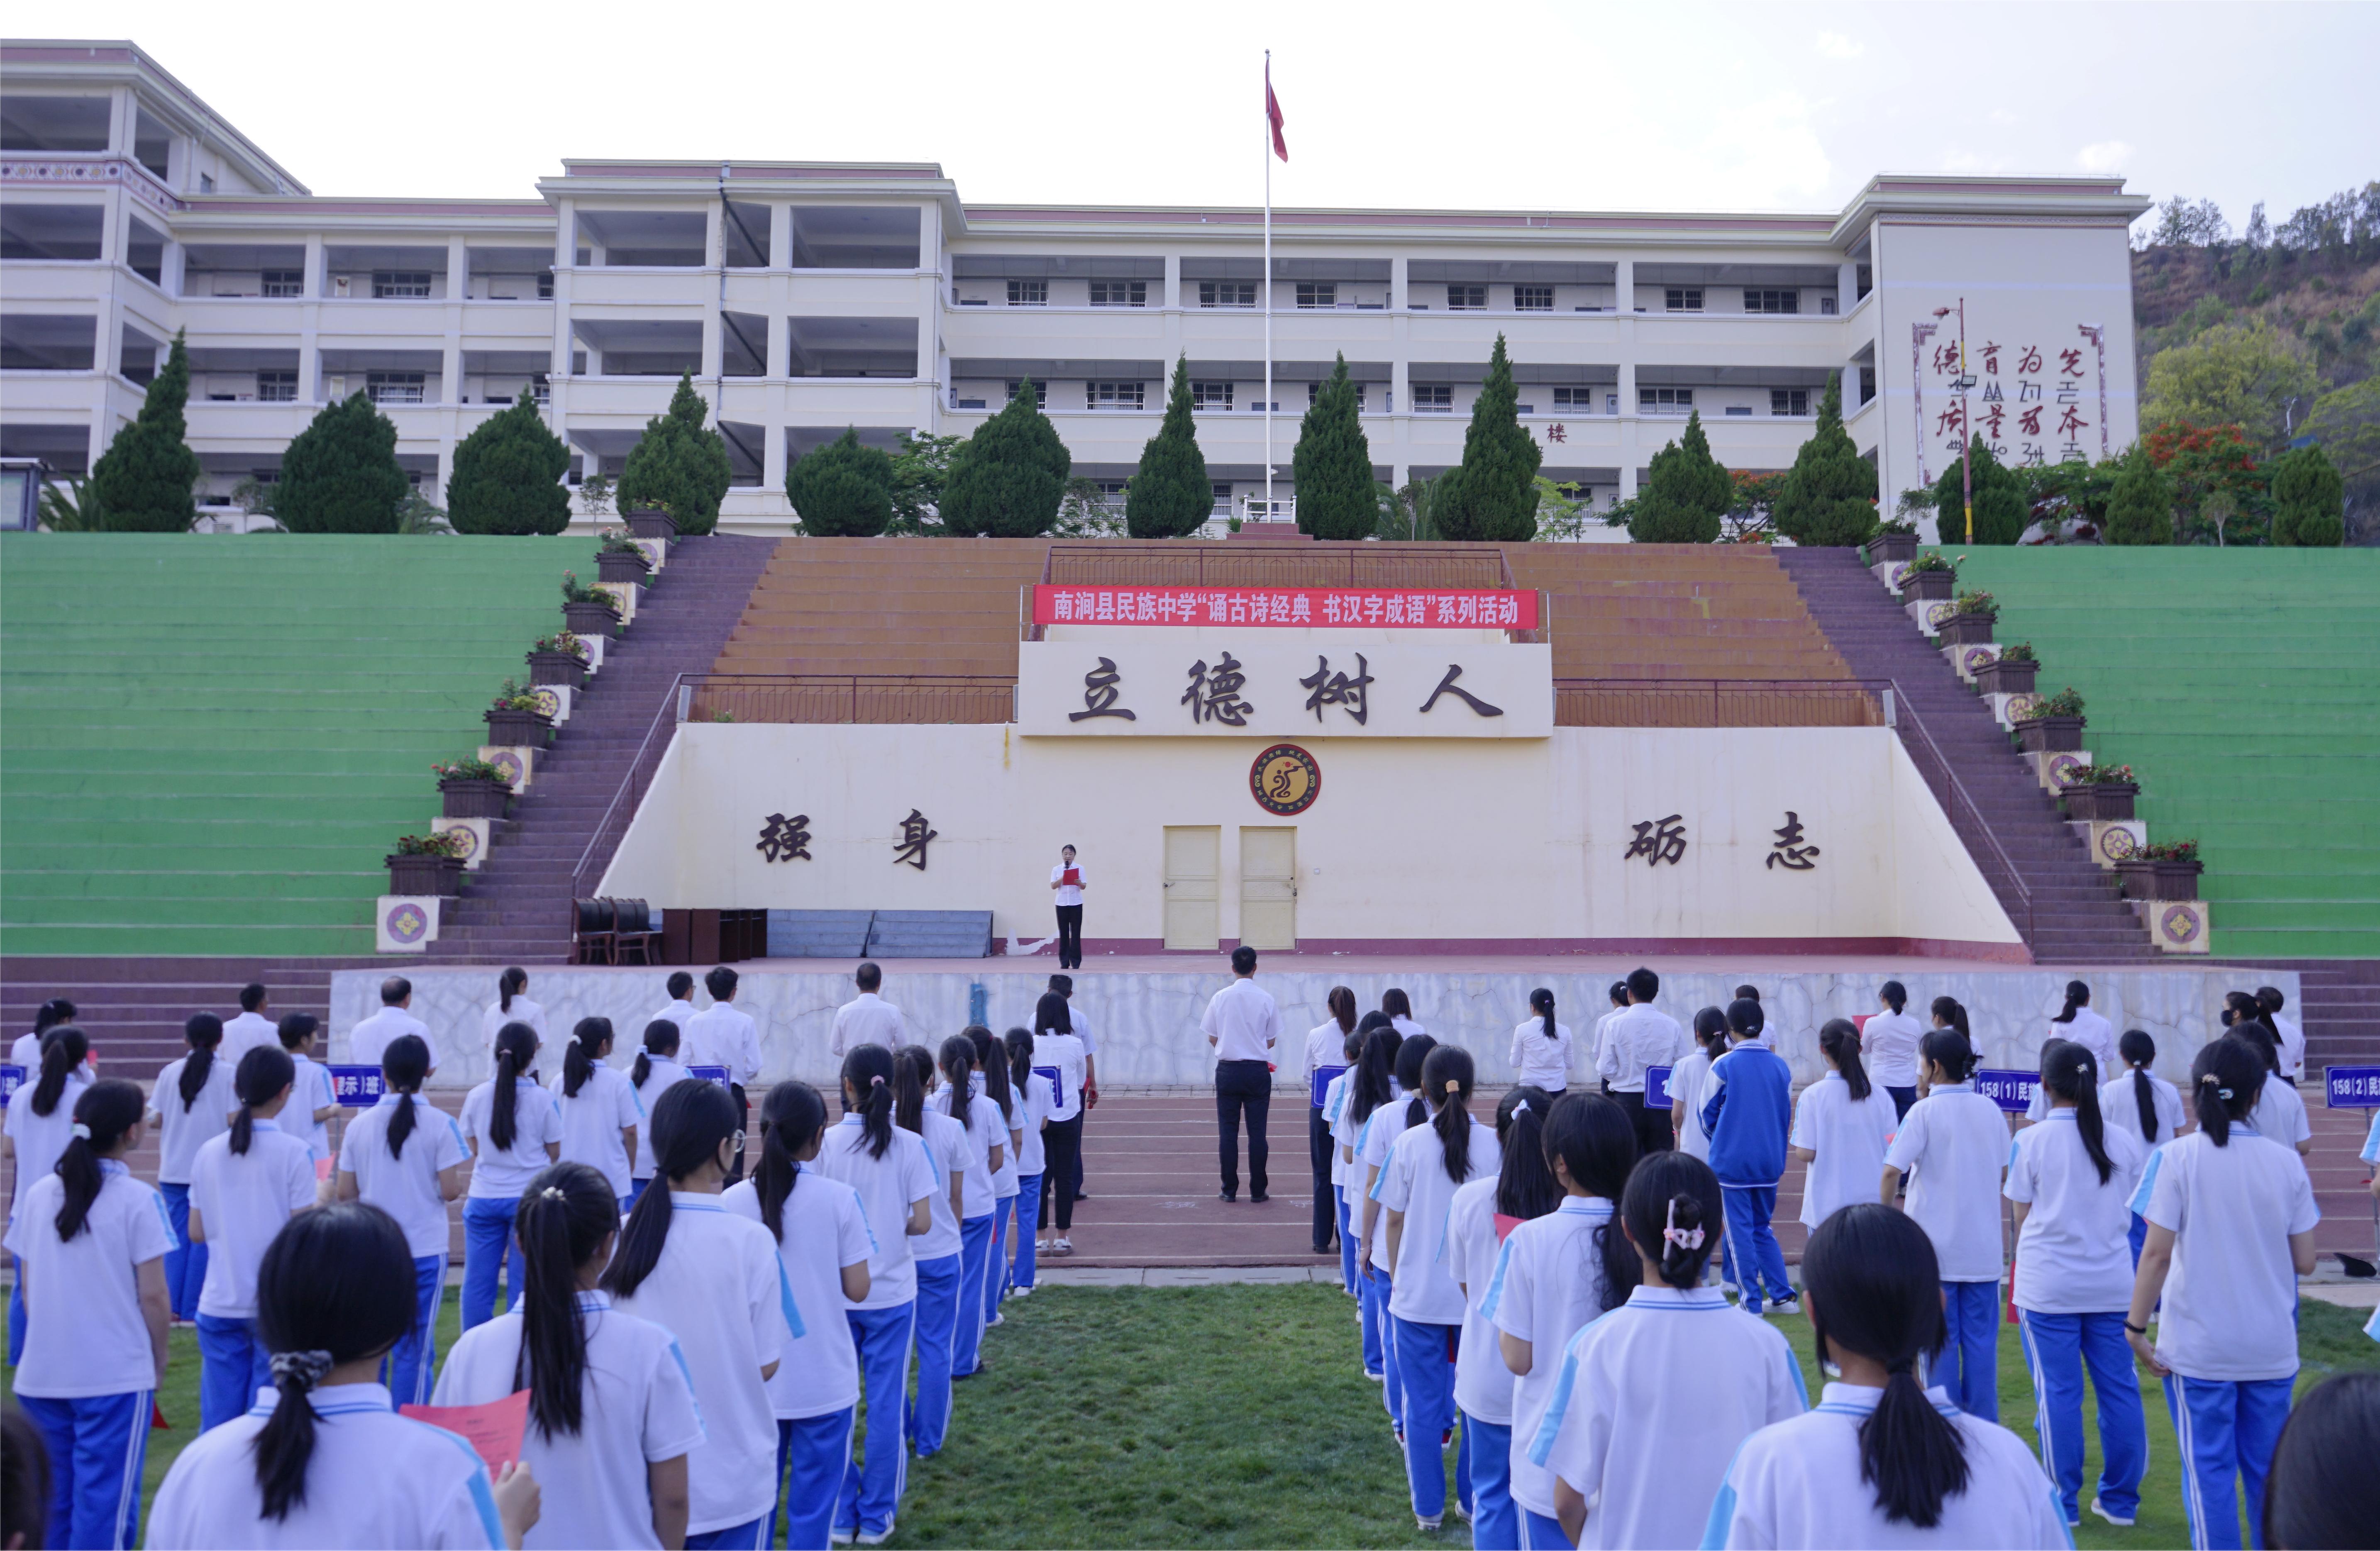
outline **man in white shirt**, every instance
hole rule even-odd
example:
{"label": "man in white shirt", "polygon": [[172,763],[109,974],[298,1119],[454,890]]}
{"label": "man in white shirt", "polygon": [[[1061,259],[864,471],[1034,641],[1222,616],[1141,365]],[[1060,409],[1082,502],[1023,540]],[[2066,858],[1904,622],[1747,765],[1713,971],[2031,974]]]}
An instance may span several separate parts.
{"label": "man in white shirt", "polygon": [[862,962],[854,975],[859,995],[837,1010],[831,1044],[831,1053],[840,1058],[861,1044],[876,1044],[897,1050],[903,1042],[905,1022],[900,1009],[880,998],[881,969],[872,962]]}
{"label": "man in white shirt", "polygon": [[[688,1064],[724,1067],[728,1073],[730,1094],[736,1103],[740,1123],[747,1127],[749,1108],[746,1084],[757,1077],[761,1063],[756,1021],[732,1005],[740,981],[736,972],[725,966],[717,966],[705,975],[705,984],[713,1003],[682,1027],[682,1054]],[[736,1155],[726,1181],[732,1184],[743,1178],[746,1145],[745,1131],[740,1128],[736,1139]]]}
{"label": "man in white shirt", "polygon": [[1082,890],[1085,882],[1073,844],[1062,846],[1062,863],[1051,869],[1050,885],[1055,899],[1058,934],[1058,950],[1062,971],[1075,969],[1081,966]]}
{"label": "man in white shirt", "polygon": [[351,1063],[377,1068],[382,1060],[387,1046],[399,1036],[409,1034],[420,1036],[431,1048],[431,1072],[437,1069],[436,1048],[427,1025],[408,1012],[412,988],[407,978],[390,975],[380,987],[381,1011],[357,1023],[348,1036],[348,1060]]}
{"label": "man in white shirt", "polygon": [[2282,1074],[2293,1084],[2301,1078],[2306,1047],[2305,1037],[2300,1024],[2280,1015],[2287,1000],[2279,988],[2268,986],[2257,988],[2254,996],[2277,1035],[2277,1058]]}
{"label": "man in white shirt", "polygon": [[1210,999],[1202,1019],[1202,1028],[1217,1057],[1216,1076],[1222,1201],[1235,1201],[1238,1184],[1238,1135],[1244,1116],[1247,1126],[1251,1202],[1267,1201],[1267,1125],[1271,1083],[1270,1057],[1281,1032],[1280,1012],[1272,996],[1254,983],[1257,954],[1245,944],[1233,950],[1231,960],[1235,980]]}
{"label": "man in white shirt", "polygon": [[670,975],[666,982],[666,989],[671,1000],[650,1015],[647,1022],[666,1021],[675,1025],[681,1035],[680,1060],[687,1064],[697,1064],[692,1060],[688,1032],[698,1012],[690,1000],[695,980],[689,972],[678,971]]}
{"label": "man in white shirt", "polygon": [[[1096,1041],[1081,1006],[1072,1001],[1075,986],[1072,976],[1062,973],[1050,976],[1047,988],[1067,999],[1072,1033],[1083,1043],[1085,1072],[1082,1097],[1082,1112],[1087,1121],[1088,1110],[1096,1107],[1098,1097],[1096,1079]],[[1071,1169],[1073,1198],[1077,1201],[1089,1199],[1083,1188],[1084,1176],[1081,1146],[1076,1146]]]}
{"label": "man in white shirt", "polygon": [[1673,1067],[1691,1048],[1687,1037],[1676,1021],[1651,1005],[1658,991],[1658,977],[1649,968],[1640,967],[1631,972],[1625,981],[1631,1005],[1610,1017],[1604,1030],[1598,1069],[1610,1097],[1628,1111],[1637,1134],[1639,1156],[1670,1149],[1675,1138],[1668,1107],[1645,1107],[1646,1069],[1656,1066]]}
{"label": "man in white shirt", "polygon": [[225,1023],[223,1038],[218,1048],[218,1057],[237,1070],[239,1060],[250,1049],[259,1048],[280,1048],[277,1021],[271,1016],[267,988],[260,983],[251,983],[244,987],[237,996],[242,1012]]}

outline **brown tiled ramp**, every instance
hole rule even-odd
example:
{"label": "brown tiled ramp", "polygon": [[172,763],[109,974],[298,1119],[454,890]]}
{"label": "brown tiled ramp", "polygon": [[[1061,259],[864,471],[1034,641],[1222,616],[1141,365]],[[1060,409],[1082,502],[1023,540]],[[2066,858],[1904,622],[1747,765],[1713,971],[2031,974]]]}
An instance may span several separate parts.
{"label": "brown tiled ramp", "polygon": [[1533,544],[1504,548],[1515,584],[1548,593],[1556,678],[1840,680],[1852,677],[1767,546],[1708,546]]}

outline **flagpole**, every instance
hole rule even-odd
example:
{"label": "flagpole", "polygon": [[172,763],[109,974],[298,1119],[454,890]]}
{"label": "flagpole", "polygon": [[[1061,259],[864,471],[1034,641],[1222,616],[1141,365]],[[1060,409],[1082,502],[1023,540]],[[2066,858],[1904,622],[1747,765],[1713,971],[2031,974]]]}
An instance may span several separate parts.
{"label": "flagpole", "polygon": [[1273,503],[1273,419],[1274,398],[1272,345],[1273,275],[1271,259],[1270,166],[1273,153],[1269,79],[1269,49],[1265,51],[1266,100],[1263,107],[1264,213],[1263,240],[1265,468],[1266,520],[1274,520],[1277,513]]}

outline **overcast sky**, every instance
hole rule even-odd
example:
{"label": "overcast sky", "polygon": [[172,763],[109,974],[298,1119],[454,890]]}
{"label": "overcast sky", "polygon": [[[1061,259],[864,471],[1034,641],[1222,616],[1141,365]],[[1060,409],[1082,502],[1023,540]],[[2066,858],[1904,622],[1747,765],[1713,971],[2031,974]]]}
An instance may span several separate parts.
{"label": "overcast sky", "polygon": [[18,36],[40,15],[91,37],[130,37],[320,194],[522,197],[567,157],[937,161],[971,202],[1259,203],[1262,51],[1269,46],[1293,160],[1274,174],[1276,204],[1605,210],[1835,210],[1876,171],[2125,175],[2135,192],[2216,198],[2236,227],[2260,198],[2273,217],[2380,175],[2380,6],[2366,4],[1720,6],[1641,0],[1623,6],[1453,3],[1361,6],[906,3],[717,6],[640,4],[348,6],[268,16],[172,0],[115,0],[16,15]]}

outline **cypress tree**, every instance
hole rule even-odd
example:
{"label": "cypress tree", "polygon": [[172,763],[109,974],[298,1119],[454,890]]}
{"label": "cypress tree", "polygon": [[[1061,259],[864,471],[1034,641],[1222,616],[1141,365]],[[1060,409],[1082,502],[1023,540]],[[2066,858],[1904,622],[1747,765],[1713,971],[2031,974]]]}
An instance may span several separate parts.
{"label": "cypress tree", "polygon": [[2000,465],[1978,433],[1973,437],[1970,447],[1973,507],[1973,533],[1961,537],[1966,511],[1962,463],[1952,461],[1937,484],[1937,533],[1941,543],[2016,544],[2032,518],[2022,477]]}
{"label": "cypress tree", "polygon": [[1864,543],[1876,531],[1876,476],[1875,467],[1858,454],[1840,419],[1840,373],[1829,373],[1813,436],[1802,445],[1771,506],[1776,531],[1801,545],[1843,547]]}
{"label": "cypress tree", "polygon": [[1722,516],[1733,499],[1733,485],[1728,470],[1713,457],[1696,409],[1691,413],[1683,436],[1654,454],[1649,465],[1649,479],[1638,496],[1628,527],[1633,541],[1643,543],[1713,543],[1720,537]]}
{"label": "cypress tree", "polygon": [[448,488],[449,521],[458,533],[499,535],[561,534],[570,520],[570,496],[562,481],[572,461],[566,444],[547,427],[530,390],[525,386],[516,403],[480,424],[455,447]]}
{"label": "cypress tree", "polygon": [[197,516],[194,489],[204,474],[197,455],[187,446],[185,412],[190,375],[183,334],[176,332],[165,366],[150,385],[136,420],[119,430],[91,471],[88,497],[108,531],[188,532]]}
{"label": "cypress tree", "polygon": [[1503,337],[1500,332],[1492,352],[1488,371],[1467,429],[1462,464],[1439,478],[1437,503],[1438,522],[1446,538],[1478,541],[1524,542],[1535,537],[1537,497],[1535,480],[1543,452],[1517,421],[1517,394]]}
{"label": "cypress tree", "polygon": [[1126,527],[1129,537],[1148,539],[1180,537],[1196,532],[1210,516],[1214,502],[1206,463],[1196,440],[1185,353],[1178,358],[1160,430],[1145,446],[1135,472],[1126,487]]}
{"label": "cypress tree", "polygon": [[1007,406],[962,443],[953,455],[941,509],[945,526],[955,535],[1031,538],[1048,532],[1055,520],[1072,467],[1071,457],[1047,416],[1040,411],[1034,384],[1026,379]]}
{"label": "cypress tree", "polygon": [[621,511],[662,507],[670,513],[682,535],[710,533],[715,526],[721,503],[732,482],[732,467],[722,433],[707,427],[708,406],[686,374],[683,374],[665,415],[649,420],[643,435],[628,455],[616,491]]}
{"label": "cypress tree", "polygon": [[395,533],[398,529],[398,507],[410,491],[410,482],[395,457],[396,428],[362,393],[326,406],[286,448],[275,496],[274,515],[289,531],[302,533]]}
{"label": "cypress tree", "polygon": [[2143,448],[2137,445],[2123,456],[2102,527],[2104,541],[2110,545],[2164,545],[2173,543],[2173,492],[2169,482]]}
{"label": "cypress tree", "polygon": [[2344,479],[2325,451],[2317,444],[2285,452],[2270,463],[2270,487],[2275,504],[2271,527],[2271,542],[2277,546],[2306,547],[2337,547],[2344,543]]}
{"label": "cypress tree", "polygon": [[1354,539],[1370,536],[1378,523],[1378,504],[1366,438],[1360,424],[1355,388],[1341,353],[1334,369],[1304,418],[1293,461],[1298,529],[1323,539]]}
{"label": "cypress tree", "polygon": [[892,516],[892,463],[887,453],[860,444],[855,428],[848,428],[841,437],[798,459],[786,472],[786,493],[807,534],[822,537],[873,537],[882,535]]}

